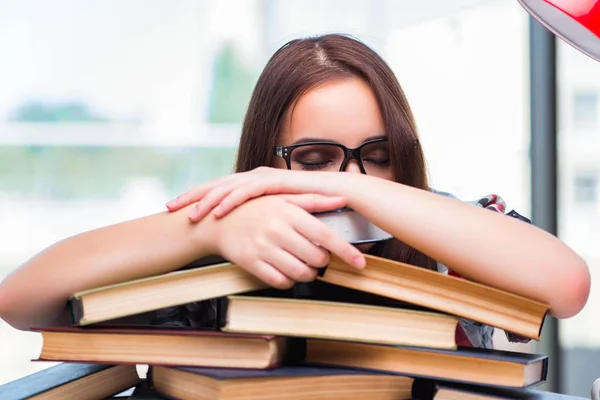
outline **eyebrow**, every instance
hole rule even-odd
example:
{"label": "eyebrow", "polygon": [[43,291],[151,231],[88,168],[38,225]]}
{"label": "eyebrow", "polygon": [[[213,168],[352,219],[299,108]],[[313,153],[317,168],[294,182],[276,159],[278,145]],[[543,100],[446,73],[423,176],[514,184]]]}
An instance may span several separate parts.
{"label": "eyebrow", "polygon": [[[321,138],[310,137],[306,137],[293,142],[292,145],[293,145],[318,142],[330,143],[341,144],[338,142]],[[371,136],[367,138],[362,143],[377,139],[385,138],[388,136],[384,135],[374,135],[376,136]]]}

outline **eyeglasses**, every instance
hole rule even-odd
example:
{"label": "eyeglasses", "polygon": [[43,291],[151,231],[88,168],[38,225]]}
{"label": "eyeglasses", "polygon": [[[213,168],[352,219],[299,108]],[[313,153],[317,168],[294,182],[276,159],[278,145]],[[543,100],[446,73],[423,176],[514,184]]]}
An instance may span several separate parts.
{"label": "eyeglasses", "polygon": [[348,148],[341,144],[329,142],[314,142],[285,146],[276,146],[273,154],[284,159],[289,170],[328,171],[345,171],[349,160],[356,160],[361,172],[365,174],[377,176],[389,175],[390,167],[389,147],[387,138],[378,138],[365,142],[356,148]]}

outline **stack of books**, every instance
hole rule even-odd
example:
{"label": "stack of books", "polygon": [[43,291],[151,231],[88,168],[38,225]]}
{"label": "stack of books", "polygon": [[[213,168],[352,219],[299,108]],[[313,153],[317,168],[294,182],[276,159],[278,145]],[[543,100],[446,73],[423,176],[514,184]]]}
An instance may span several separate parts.
{"label": "stack of books", "polygon": [[[353,268],[334,256],[315,282],[287,291],[274,290],[241,268],[225,261],[210,265],[195,264],[171,273],[75,293],[71,299],[72,327],[40,327],[43,343],[39,361],[64,362],[55,367],[0,387],[0,398],[109,398],[130,389],[122,398],[225,399],[337,399],[399,400],[404,399],[542,399],[553,395],[534,389],[546,379],[549,358],[543,355],[456,346],[456,333],[462,319],[492,326],[538,341],[549,305],[466,280],[402,263],[367,255],[367,266],[361,270]],[[194,329],[193,324],[155,326],[147,322],[157,311],[199,302],[210,305],[200,309],[211,313],[209,326]],[[140,379],[135,365],[148,365],[148,374]]]}

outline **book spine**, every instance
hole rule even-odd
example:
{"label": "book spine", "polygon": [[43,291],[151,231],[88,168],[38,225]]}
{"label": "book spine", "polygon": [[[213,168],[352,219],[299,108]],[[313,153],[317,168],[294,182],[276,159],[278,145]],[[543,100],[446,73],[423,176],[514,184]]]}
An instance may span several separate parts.
{"label": "book spine", "polygon": [[303,362],[306,357],[307,348],[306,339],[294,337],[290,337],[288,340],[288,344],[286,348],[286,352],[283,359],[283,363],[287,365],[296,365]]}
{"label": "book spine", "polygon": [[146,387],[151,390],[155,390],[153,379],[153,370],[154,368],[151,364],[148,368],[146,375]]}
{"label": "book spine", "polygon": [[224,328],[227,324],[227,319],[228,321],[227,315],[228,313],[229,301],[228,297],[222,297],[217,299],[216,304],[217,309],[216,312],[216,326],[217,330]]}
{"label": "book spine", "polygon": [[547,356],[542,362],[543,362],[542,367],[542,375],[540,381],[540,383],[546,382],[547,378],[548,370],[548,362],[549,360]]}
{"label": "book spine", "polygon": [[77,298],[73,297],[68,302],[67,308],[68,308],[70,320],[72,326],[78,326],[83,318],[83,303],[81,298]]}
{"label": "book spine", "polygon": [[428,379],[419,378],[415,378],[412,385],[412,391],[411,395],[412,399],[417,400],[427,400],[434,399],[436,393],[438,389],[435,381]]}

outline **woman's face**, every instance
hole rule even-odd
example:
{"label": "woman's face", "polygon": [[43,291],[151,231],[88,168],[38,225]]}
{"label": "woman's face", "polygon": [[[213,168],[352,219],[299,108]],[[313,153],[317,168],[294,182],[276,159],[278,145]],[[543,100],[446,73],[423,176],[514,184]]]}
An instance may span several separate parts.
{"label": "woman's face", "polygon": [[[294,108],[288,112],[281,136],[278,142],[278,146],[288,146],[300,143],[321,142],[330,142],[344,145],[349,148],[355,148],[370,140],[386,137],[383,121],[376,98],[369,86],[363,80],[356,78],[346,78],[331,81],[310,90],[299,98]],[[345,153],[339,147],[325,146],[304,146],[291,151],[291,169],[325,171],[339,171]],[[390,162],[387,142],[375,142],[363,147],[361,154],[362,163],[367,174],[386,179],[394,179]],[[345,172],[361,173],[357,160],[350,160],[345,168]],[[280,157],[274,157],[274,167],[287,168],[284,159]]]}
{"label": "woman's face", "polygon": [[[376,98],[370,88],[363,80],[356,78],[350,78],[331,81],[308,91],[299,98],[292,112],[288,112],[283,131],[278,142],[278,146],[288,146],[299,143],[307,143],[319,141],[338,143],[350,148],[355,148],[372,139],[386,137],[382,118]],[[339,149],[320,146],[308,146],[295,149],[291,152],[292,169],[325,170],[338,171],[341,163]],[[366,173],[386,179],[393,180],[393,172],[390,164],[387,142],[378,142],[364,147],[361,156]],[[346,164],[345,172],[362,173],[355,159]],[[274,167],[287,168],[285,161],[282,157],[274,157]],[[356,245],[363,252],[369,251],[373,244]]]}

